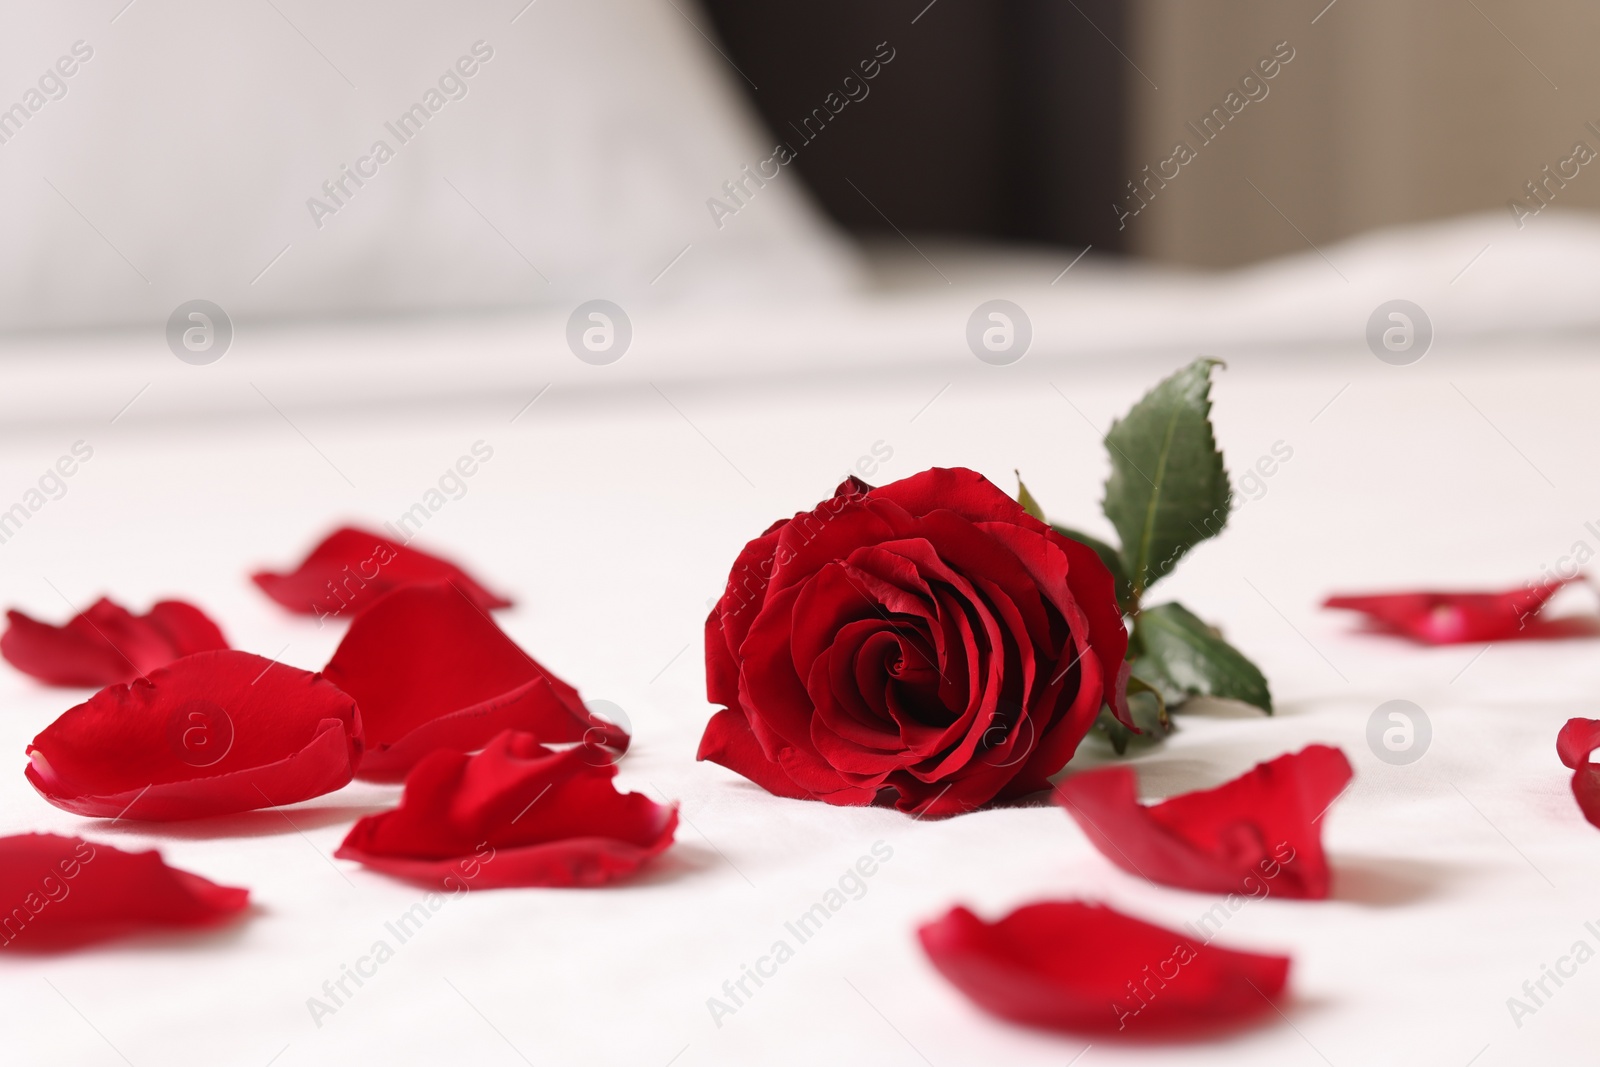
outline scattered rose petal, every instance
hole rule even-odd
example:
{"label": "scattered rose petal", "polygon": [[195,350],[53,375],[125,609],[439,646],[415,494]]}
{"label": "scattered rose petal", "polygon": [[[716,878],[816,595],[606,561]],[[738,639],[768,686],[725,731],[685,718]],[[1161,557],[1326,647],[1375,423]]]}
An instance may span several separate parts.
{"label": "scattered rose petal", "polygon": [[1139,804],[1135,771],[1119,765],[1073,775],[1058,785],[1055,801],[1066,809],[1101,853],[1125,871],[1155,882],[1195,891],[1322,900],[1328,895],[1330,876],[1321,841],[1321,817],[1353,777],[1350,763],[1339,749],[1320,744],[1269,761],[1214,789],[1186,793],[1149,806]]}
{"label": "scattered rose petal", "polygon": [[512,606],[512,601],[489,590],[454,563],[370,532],[348,527],[337,530],[319,544],[294,572],[283,574],[265,571],[254,574],[251,579],[270,597],[292,612],[316,616],[319,620],[354,615],[391,590],[412,584],[445,581],[460,587],[472,602],[485,610]]}
{"label": "scattered rose petal", "polygon": [[31,742],[26,778],[52,804],[84,816],[161,820],[197,818],[292,803],[324,794],[349,783],[362,749],[361,720],[354,701],[321,676],[240,651],[213,651],[187,657],[130,683],[112,686],[64,713]]}
{"label": "scattered rose petal", "polygon": [[1600,619],[1584,615],[1547,619],[1538,615],[1553,595],[1576,578],[1568,578],[1503,592],[1420,592],[1331,596],[1324,601],[1325,608],[1357,611],[1366,615],[1370,630],[1407,637],[1422,643],[1438,645],[1524,639],[1551,639],[1600,635]]}
{"label": "scattered rose petal", "polygon": [[991,925],[961,906],[918,930],[923,948],[938,970],[963,993],[989,1012],[1028,1025],[1075,1032],[1173,1038],[1229,1028],[1272,1011],[1272,1000],[1285,988],[1289,959],[1230,950],[1139,920],[1098,904],[1067,901],[1028,904]]}
{"label": "scattered rose petal", "polygon": [[1589,757],[1595,748],[1600,747],[1600,720],[1573,718],[1566,723],[1558,734],[1557,745],[1558,755],[1563,764],[1574,771],[1571,787],[1581,811],[1591,824],[1600,827],[1600,766],[1590,761]]}
{"label": "scattered rose petal", "polygon": [[678,818],[676,806],[658,805],[641,793],[619,793],[612,782],[616,767],[587,760],[581,747],[558,752],[540,745],[534,735],[505,730],[476,755],[437,750],[420,762],[407,777],[399,808],[360,819],[335,855],[404,878],[457,890],[522,886],[573,887],[601,885],[629,874],[671,844]]}
{"label": "scattered rose petal", "polygon": [[9,627],[0,641],[0,652],[15,668],[50,685],[70,687],[100,687],[130,681],[175,660],[199,652],[228,648],[228,643],[217,625],[195,606],[181,601],[159,601],[142,617],[104,597],[60,627],[38,621],[17,610],[8,611]]}
{"label": "scattered rose petal", "polygon": [[353,623],[324,671],[325,677],[354,698],[361,710],[366,750],[356,774],[365,780],[398,781],[421,759],[437,749],[473,752],[505,728],[531,732],[543,743],[585,742],[595,762],[611,762],[600,747],[623,751],[630,741],[626,731],[590,713],[574,689],[521,650],[482,610],[451,584],[437,584],[399,589],[369,607]]}
{"label": "scattered rose petal", "polygon": [[197,875],[165,865],[158,851],[129,852],[77,838],[45,834],[23,834],[0,838],[0,908],[0,949],[47,951],[69,948],[150,928],[211,926],[226,920],[247,907],[249,890],[217,885]]}
{"label": "scattered rose petal", "polygon": [[1579,769],[1589,764],[1589,756],[1595,748],[1600,747],[1600,720],[1580,718],[1569,719],[1558,734],[1557,745],[1558,755],[1564,765],[1571,769]]}

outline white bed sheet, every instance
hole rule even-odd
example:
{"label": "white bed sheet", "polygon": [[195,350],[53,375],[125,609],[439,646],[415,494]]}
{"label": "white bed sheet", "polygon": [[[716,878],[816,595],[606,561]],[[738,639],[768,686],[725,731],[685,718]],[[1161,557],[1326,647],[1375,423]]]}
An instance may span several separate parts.
{"label": "white bed sheet", "polygon": [[[1381,365],[1337,314],[1274,347],[1258,315],[1227,336],[1219,309],[1199,310],[1198,281],[1088,274],[1102,299],[1074,292],[1041,321],[1039,352],[1008,368],[983,366],[960,348],[958,299],[987,288],[960,277],[946,294],[888,293],[821,320],[743,311],[745,328],[688,316],[610,369],[580,365],[525,320],[415,328],[303,328],[249,341],[213,368],[188,368],[137,339],[15,340],[16,354],[54,352],[55,364],[6,365],[0,504],[8,504],[78,439],[95,457],[0,552],[0,602],[59,619],[103,592],[135,606],[175,593],[210,609],[237,645],[309,669],[323,664],[339,633],[284,614],[246,581],[259,564],[289,564],[333,523],[394,519],[479,439],[495,455],[421,535],[520,599],[501,624],[588,698],[615,701],[637,731],[620,783],[682,801],[681,840],[644,879],[602,891],[483,891],[449,903],[334,1015],[315,1023],[306,1004],[420,898],[418,890],[329,857],[354,817],[393,802],[396,789],[361,784],[292,808],[174,827],[84,820],[46,805],[21,777],[27,740],[75,698],[0,670],[1,832],[54,831],[139,849],[254,894],[249,919],[215,935],[141,938],[65,957],[0,959],[4,1060],[28,1065],[421,1063],[772,1064],[1475,1064],[1581,1061],[1591,1047],[1600,964],[1586,966],[1519,1028],[1505,1002],[1599,922],[1600,833],[1581,820],[1553,745],[1568,716],[1600,716],[1600,645],[1590,641],[1424,650],[1351,632],[1349,620],[1315,608],[1327,591],[1429,585],[1507,585],[1538,576],[1600,524],[1591,427],[1600,378],[1595,338],[1443,330],[1427,358],[1408,368]],[[1357,768],[1356,783],[1325,820],[1337,882],[1330,902],[1255,902],[1229,920],[1220,942],[1292,954],[1291,995],[1256,1029],[1199,1046],[1126,1046],[1026,1031],[983,1015],[930,968],[913,929],[960,901],[991,917],[1040,898],[1090,897],[1173,927],[1196,919],[1216,898],[1148,885],[1111,867],[1057,808],[1010,808],[939,821],[775,798],[693,755],[706,716],[699,627],[737,549],[775,518],[812,504],[877,443],[893,453],[870,480],[892,480],[932,465],[971,465],[1008,488],[1016,467],[1054,516],[1100,532],[1101,431],[1156,378],[1202,348],[1229,360],[1215,387],[1218,436],[1236,474],[1282,441],[1294,454],[1162,590],[1224,628],[1267,671],[1280,707],[1272,719],[1215,707],[1136,762],[1149,798],[1207,786],[1313,740],[1341,744]],[[706,1005],[877,841],[894,858],[734,1016],[717,1025]],[[1409,768],[1379,762],[1363,740],[1371,710],[1395,697],[1415,701],[1432,717],[1433,747]],[[809,348],[818,360],[767,379],[728,361]],[[1579,328],[1590,311],[1572,300],[1536,325]],[[418,367],[448,366],[420,396]],[[1477,313],[1514,325],[1514,302]],[[1109,758],[1091,741],[1074,767]],[[1069,335],[1075,308],[1089,340]]]}

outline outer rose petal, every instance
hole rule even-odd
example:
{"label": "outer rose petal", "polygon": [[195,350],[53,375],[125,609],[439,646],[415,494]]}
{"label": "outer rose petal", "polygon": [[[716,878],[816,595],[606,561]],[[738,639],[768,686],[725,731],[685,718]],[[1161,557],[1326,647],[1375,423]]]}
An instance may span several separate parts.
{"label": "outer rose petal", "polygon": [[[950,510],[974,523],[992,521],[1015,522],[1018,514],[1026,514],[1016,501],[978,472],[965,468],[935,468],[872,490],[875,497],[894,502],[911,514],[924,515],[936,510]],[[1048,529],[1043,523],[1033,520],[1037,528]]]}
{"label": "outer rose petal", "polygon": [[657,805],[642,794],[617,792],[611,781],[617,770],[610,764],[594,765],[579,748],[557,753],[540,745],[531,734],[505,731],[474,756],[440,750],[427,757],[408,775],[400,807],[361,819],[335,854],[400,877],[458,890],[520,886],[576,887],[601,885],[631,873],[671,844],[677,821],[677,807]]}
{"label": "outer rose petal", "polygon": [[1600,720],[1573,718],[1566,723],[1558,735],[1557,750],[1562,763],[1574,771],[1571,786],[1575,798],[1586,819],[1595,826],[1600,826],[1600,766],[1590,762],[1589,756],[1596,747],[1600,747]]}
{"label": "outer rose petal", "polygon": [[797,784],[784,773],[780,764],[770,758],[763,752],[741,711],[724,709],[713,715],[702,737],[696,758],[714,762],[735,771],[774,795],[796,799],[814,799],[815,795]]}
{"label": "outer rose petal", "polygon": [[624,730],[591,714],[573,689],[523,651],[455,585],[437,583],[395,589],[355,618],[323,674],[351,696],[361,709],[367,747],[356,774],[365,780],[398,781],[423,757],[440,748],[464,752],[476,750],[505,728],[530,732],[546,743],[582,742],[624,751],[631,740]]}
{"label": "outer rose petal", "polygon": [[735,560],[722,596],[709,615],[706,624],[706,644],[708,687],[713,702],[731,706],[736,702],[738,668],[732,657],[743,640],[764,598],[774,569],[780,531],[792,522],[827,522],[849,503],[866,495],[873,488],[851,475],[835,489],[834,495],[811,512],[798,513],[792,520],[779,520],[767,528],[760,537],[748,543]]}
{"label": "outer rose petal", "polygon": [[1100,905],[1080,902],[1045,902],[1023,907],[989,925],[962,906],[917,931],[925,951],[940,973],[982,1008],[1001,1017],[1029,1025],[1073,1032],[1173,1038],[1229,1028],[1273,1010],[1271,1001],[1287,983],[1288,958],[1227,950],[1139,920]]}
{"label": "outer rose petal", "polygon": [[79,815],[164,820],[205,817],[292,803],[324,794],[347,784],[362,750],[361,720],[353,700],[321,676],[238,651],[213,651],[187,657],[131,683],[112,686],[64,713],[31,742],[26,778],[50,803]]}
{"label": "outer rose petal", "polygon": [[1124,870],[1160,883],[1201,892],[1248,893],[1252,878],[1271,894],[1298,899],[1325,899],[1331,877],[1321,843],[1321,816],[1353,777],[1348,759],[1336,748],[1314,744],[1299,752],[1279,757],[1213,789],[1182,794],[1147,807],[1138,802],[1135,771],[1121,765],[1074,775],[1058,785],[1055,801],[1067,810],[1102,854]]}
{"label": "outer rose petal", "polygon": [[323,618],[357,613],[389,591],[406,585],[445,581],[460,587],[472,602],[485,610],[512,606],[512,601],[486,588],[456,564],[367,531],[346,527],[335,531],[317,545],[295,571],[281,574],[263,570],[251,578],[271,598],[291,611]]}
{"label": "outer rose petal", "polygon": [[8,611],[9,628],[0,640],[0,652],[15,668],[48,684],[69,687],[100,687],[133,680],[186,655],[229,647],[218,626],[198,608],[181,601],[158,601],[146,616],[135,616],[125,608],[103,597],[83,612],[59,627],[32,619],[18,610]]}
{"label": "outer rose petal", "polygon": [[222,922],[247,907],[249,892],[245,889],[220,886],[189,872],[167,866],[155,850],[133,853],[75,838],[44,834],[25,834],[0,838],[0,898],[11,908],[0,925],[0,949],[47,951],[68,948],[152,927],[202,927]]}
{"label": "outer rose petal", "polygon": [[[1058,607],[1079,623],[1087,647],[1072,649],[1067,663],[1092,655],[1101,668],[1094,675],[1104,701],[1080,699],[1056,731],[1057,745],[1044,738],[1023,778],[1043,789],[1042,779],[1064,767],[1097,717],[1102,703],[1109,706],[1115,718],[1135,733],[1143,733],[1134,722],[1126,700],[1126,687],[1132,666],[1126,661],[1128,636],[1116,598],[1114,579],[1094,550],[1024,513],[1022,517],[1035,525],[1028,527],[1065,556],[1064,595],[1058,594]],[[1055,589],[1060,565],[1035,537],[1031,549],[1026,536],[1000,534],[1001,523],[984,527],[1003,539],[1031,571],[1042,588]],[[1063,751],[1061,743],[1071,739]]]}
{"label": "outer rose petal", "polygon": [[1387,594],[1330,596],[1322,606],[1365,613],[1373,630],[1407,637],[1422,643],[1438,645],[1521,639],[1549,639],[1600,634],[1600,620],[1588,617],[1542,618],[1538,614],[1555,593],[1577,578],[1569,578],[1502,592],[1414,592]]}

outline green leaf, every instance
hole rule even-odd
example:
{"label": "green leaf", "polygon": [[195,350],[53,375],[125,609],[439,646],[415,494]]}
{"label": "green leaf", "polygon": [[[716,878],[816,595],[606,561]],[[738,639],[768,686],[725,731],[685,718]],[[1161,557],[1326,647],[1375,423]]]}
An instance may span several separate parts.
{"label": "green leaf", "polygon": [[1114,582],[1115,592],[1119,605],[1125,614],[1133,610],[1132,585],[1119,553],[1108,543],[1074,529],[1056,524],[1051,524],[1058,534],[1077,541],[1094,550],[1110,572]]}
{"label": "green leaf", "polygon": [[1109,708],[1102,708],[1094,728],[1105,735],[1117,755],[1123,755],[1131,743],[1136,741],[1147,746],[1157,743],[1174,732],[1175,728],[1167,714],[1163,698],[1157,690],[1130,682],[1128,706],[1135,724],[1143,732],[1135,734],[1113,716]]}
{"label": "green leaf", "polygon": [[1131,738],[1135,736],[1124,724],[1117,720],[1108,708],[1102,708],[1095,723],[1095,729],[1104,734],[1118,757],[1125,754]]}
{"label": "green leaf", "polygon": [[1047,521],[1041,507],[1023,482],[1020,476],[1020,471],[1015,471],[1018,481],[1017,501],[1027,514],[1041,521]]}
{"label": "green leaf", "polygon": [[1158,384],[1113,426],[1105,438],[1113,470],[1107,482],[1103,510],[1120,535],[1123,557],[1136,599],[1168,572],[1191,547],[1221,531],[1226,522],[1231,504],[1228,477],[1210,425],[1210,370],[1220,362],[1203,356]]}
{"label": "green leaf", "polygon": [[1137,652],[1132,665],[1132,676],[1159,691],[1170,707],[1196,696],[1238,700],[1273,714],[1269,685],[1260,670],[1237,650],[1222,639],[1219,633],[1179,604],[1171,603],[1143,610],[1136,618],[1132,640]]}
{"label": "green leaf", "polygon": [[[1126,692],[1130,713],[1136,726],[1148,734],[1163,736],[1172,731],[1172,723],[1168,713],[1168,702],[1160,689],[1132,676],[1130,671]],[[1150,701],[1135,702],[1135,697],[1153,697],[1153,729],[1147,723],[1151,715]]]}

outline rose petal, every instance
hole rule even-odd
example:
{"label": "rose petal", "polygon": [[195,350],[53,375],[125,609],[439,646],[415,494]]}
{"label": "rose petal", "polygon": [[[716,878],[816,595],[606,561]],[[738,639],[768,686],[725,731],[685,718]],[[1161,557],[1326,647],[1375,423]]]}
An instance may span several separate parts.
{"label": "rose petal", "polygon": [[[1041,534],[1066,552],[1072,564],[1068,574],[1075,600],[1091,618],[1091,631],[1104,637],[1094,649],[1107,678],[1116,678],[1125,655],[1127,639],[1115,597],[1113,578],[1093,550],[1056,532],[1053,528],[1022,511],[1017,502],[977,472],[961,468],[935,468],[920,476],[887,485],[873,493],[898,503],[915,514],[938,508],[950,509],[993,533],[995,526],[1011,526]],[[1120,691],[1107,694],[1115,715],[1137,732]],[[1020,560],[1032,570],[1040,566],[1039,556],[1021,550],[1020,539],[1007,537]],[[1090,720],[1099,712],[1098,706],[1089,713]]]}
{"label": "rose petal", "polygon": [[1159,883],[1196,891],[1263,895],[1262,891],[1287,898],[1322,899],[1328,895],[1330,876],[1321,841],[1321,817],[1353,777],[1349,761],[1338,748],[1314,745],[1262,764],[1217,788],[1178,795],[1148,807],[1138,803],[1136,775],[1130,767],[1116,766],[1074,775],[1058,785],[1055,800],[1070,814],[1104,856],[1128,872]]}
{"label": "rose petal", "polygon": [[230,918],[247,906],[249,890],[217,885],[197,875],[167,866],[155,850],[133,853],[76,838],[45,834],[23,834],[0,838],[0,900],[11,910],[0,915],[0,950],[49,951],[78,946],[147,928],[210,926]]}
{"label": "rose petal", "polygon": [[816,799],[815,795],[798,785],[783,770],[781,764],[770,759],[763,751],[742,712],[734,709],[725,709],[713,714],[702,737],[696,758],[714,762],[733,770],[774,795],[795,799]]}
{"label": "rose petal", "polygon": [[1589,756],[1600,744],[1600,720],[1573,717],[1564,725],[1557,737],[1557,753],[1563,764],[1574,771],[1571,787],[1580,810],[1591,824],[1600,827],[1600,766],[1590,762]]}
{"label": "rose petal", "polygon": [[131,683],[112,686],[64,713],[31,742],[26,778],[50,803],[79,815],[161,820],[197,818],[292,803],[324,794],[347,784],[362,750],[361,720],[353,700],[321,676],[238,651],[213,651],[187,657]]}
{"label": "rose petal", "polygon": [[1557,745],[1558,755],[1564,765],[1570,769],[1579,769],[1589,764],[1589,756],[1600,744],[1600,720],[1581,718],[1574,718],[1567,721],[1558,734]]}
{"label": "rose petal", "polygon": [[[1126,661],[1128,637],[1116,598],[1114,578],[1094,550],[1040,522],[1034,530],[987,522],[982,528],[1009,546],[1078,633],[1099,635],[1099,641],[1064,650],[1063,671],[1089,657],[1085,670],[1098,666],[1093,677],[1105,680],[1104,701],[1118,721],[1135,733],[1141,733],[1126,704],[1126,685],[1131,666]],[[1068,716],[1068,728],[1056,732],[1080,739],[1098,715],[1100,708],[1085,703]],[[1052,767],[1045,776],[1060,768],[1075,749],[1077,741],[1060,761],[1043,745],[1037,754],[1042,765]]]}
{"label": "rose petal", "polygon": [[[829,522],[849,504],[865,496],[872,488],[852,475],[838,486],[830,499],[822,502],[813,511],[797,513],[792,519],[780,519],[742,549],[732,568],[722,596],[707,619],[708,633],[714,632],[720,636],[721,651],[730,654],[737,650],[754,618],[755,612],[746,608],[758,608],[766,592],[774,568],[780,532],[795,521],[806,525]],[[720,674],[726,682],[736,682],[737,667],[728,677],[729,659],[713,654],[713,645],[708,645],[708,674],[715,678]],[[714,667],[711,661],[714,657],[719,661]]]}
{"label": "rose petal", "polygon": [[336,530],[316,546],[295,571],[287,573],[258,572],[251,579],[269,596],[290,611],[324,618],[353,615],[394,589],[413,584],[445,581],[461,588],[472,602],[485,610],[512,606],[511,600],[489,590],[454,563],[368,531],[349,527]]}
{"label": "rose petal", "polygon": [[1574,772],[1571,787],[1576,801],[1585,818],[1593,825],[1600,826],[1600,767],[1591,764]]}
{"label": "rose petal", "polygon": [[366,750],[356,774],[365,780],[398,781],[425,756],[437,749],[473,752],[505,728],[530,732],[546,743],[580,742],[624,751],[630,740],[625,730],[588,712],[576,691],[524,652],[455,585],[438,583],[400,588],[374,603],[354,620],[323,674],[355,699],[362,712]]}
{"label": "rose petal", "polygon": [[1553,595],[1576,578],[1569,578],[1502,592],[1420,592],[1331,596],[1324,601],[1325,608],[1359,611],[1367,616],[1370,630],[1407,637],[1422,643],[1437,645],[1523,639],[1556,639],[1600,634],[1600,619],[1580,616],[1544,620],[1538,614]]}
{"label": "rose petal", "polygon": [[541,746],[533,735],[508,730],[496,736],[476,756],[438,750],[419,763],[407,778],[399,808],[360,819],[335,854],[399,877],[456,889],[532,886],[564,887],[597,886],[628,875],[671,844],[677,821],[677,806],[659,806],[640,793],[619,794],[612,782],[617,769],[609,763],[594,763],[583,748],[557,752]]}
{"label": "rose petal", "polygon": [[100,687],[131,681],[175,660],[199,652],[229,648],[219,627],[196,606],[180,601],[159,601],[142,617],[104,597],[60,627],[33,619],[18,610],[8,611],[9,627],[0,640],[0,654],[19,670],[51,685],[67,687]]}
{"label": "rose petal", "polygon": [[962,906],[917,931],[925,952],[944,977],[985,1010],[1018,1023],[1072,1032],[1172,1038],[1228,1028],[1272,1011],[1272,1001],[1286,985],[1289,959],[1225,949],[1131,917],[1099,904],[1072,901],[1037,903],[1020,908],[994,923],[986,923]]}

